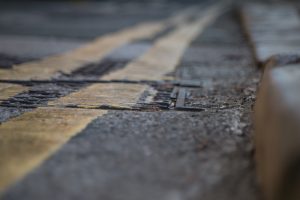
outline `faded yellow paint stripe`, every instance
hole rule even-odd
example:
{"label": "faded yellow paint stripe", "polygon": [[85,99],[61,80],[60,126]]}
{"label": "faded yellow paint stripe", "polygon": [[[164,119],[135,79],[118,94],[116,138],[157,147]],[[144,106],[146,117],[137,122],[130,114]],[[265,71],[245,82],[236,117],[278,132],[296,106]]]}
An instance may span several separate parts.
{"label": "faded yellow paint stripe", "polygon": [[18,179],[37,166],[54,152],[71,137],[86,127],[86,125],[98,116],[104,115],[107,111],[102,110],[84,109],[73,109],[51,108],[39,108],[33,111],[25,113],[18,117],[12,119],[0,125],[0,191],[4,189]]}
{"label": "faded yellow paint stripe", "polygon": [[138,58],[129,64],[121,70],[115,71],[109,74],[102,77],[101,79],[106,80],[114,80],[118,79],[125,80],[157,80],[166,79],[165,75],[173,71],[178,64],[185,50],[192,40],[201,33],[202,30],[217,17],[220,13],[220,5],[217,5],[210,8],[198,19],[195,22],[183,24],[178,27],[172,32],[166,36],[156,41],[152,48],[142,56]]}
{"label": "faded yellow paint stripe", "polygon": [[[48,103],[50,107],[44,108],[38,108],[32,111],[27,112],[0,125],[0,191],[12,184],[41,163],[73,136],[77,134],[89,124],[93,119],[106,113],[108,111],[92,109],[102,105],[116,106],[120,108],[130,108],[137,102],[141,94],[145,91],[147,86],[143,85],[113,84],[94,84],[77,92]],[[60,106],[67,106],[70,105],[76,105],[82,108],[89,108],[91,109],[69,108],[57,108]],[[50,106],[58,106],[53,108]]]}
{"label": "faded yellow paint stripe", "polygon": [[4,100],[6,100],[18,94],[19,93],[26,91],[28,88],[28,87],[16,84],[6,83],[0,83],[0,102]]}
{"label": "faded yellow paint stripe", "polygon": [[[174,70],[180,59],[184,51],[192,39],[196,37],[203,28],[216,17],[219,12],[213,7],[199,19],[195,22],[177,27],[175,30],[168,35],[158,40],[149,51],[136,60],[133,61],[126,65],[124,69],[118,70],[110,74],[106,75],[102,78],[106,80],[117,79],[144,80],[158,80],[163,78],[165,74]],[[108,84],[93,84],[87,87],[69,95],[48,103],[51,106],[73,106],[85,108],[96,108],[104,105],[115,106],[119,108],[131,108],[137,101],[136,97],[139,97],[142,92],[146,90],[147,86],[141,85],[112,83]]]}
{"label": "faded yellow paint stripe", "polygon": [[185,21],[192,13],[185,11],[169,19],[156,22],[151,22],[140,24],[130,28],[103,36],[81,47],[66,53],[54,56],[47,57],[38,61],[34,61],[13,66],[13,68],[8,70],[0,69],[0,79],[3,80],[31,80],[29,79],[42,80],[49,79],[59,72],[68,74],[77,69],[87,64],[99,61],[109,53],[115,49],[134,40],[149,38],[162,31],[171,25],[176,25]]}
{"label": "faded yellow paint stripe", "polygon": [[[84,109],[50,108],[39,108],[19,116],[0,125],[0,189],[2,191],[17,180],[21,178],[27,173],[46,159],[71,137],[82,130],[85,126],[95,118],[106,113],[104,110]],[[13,70],[4,70],[0,71],[0,79],[41,79],[48,78],[59,70],[68,73],[81,66],[86,62],[94,61],[94,59],[100,59],[114,48],[134,39],[144,38],[161,30],[166,25],[163,23],[143,24],[129,30],[100,38],[94,42],[72,52],[67,53],[63,55],[46,58],[40,61],[14,66]],[[123,84],[113,84],[104,86],[101,84],[96,84],[50,103],[48,106],[77,104],[79,107],[90,108],[106,104],[127,107],[135,103],[145,89],[145,86],[133,86],[129,87]],[[181,17],[177,18],[172,23],[182,21]],[[1,85],[3,90],[8,88],[8,85]],[[9,98],[9,95],[3,95],[3,99]]]}
{"label": "faded yellow paint stripe", "polygon": [[[67,74],[87,64],[99,61],[109,53],[115,49],[134,40],[142,39],[151,37],[167,28],[167,27],[183,23],[195,13],[195,8],[189,8],[166,20],[163,20],[159,22],[151,22],[140,24],[130,28],[103,36],[77,49],[59,55],[47,57],[41,60],[29,62],[13,66],[13,69],[0,69],[0,80],[42,80],[49,79],[59,72]],[[0,83],[0,101],[5,100],[19,93],[27,90],[27,87],[12,84]]]}
{"label": "faded yellow paint stripe", "polygon": [[135,105],[139,98],[141,94],[145,91],[148,86],[145,85],[131,84],[113,83],[105,84],[100,83],[98,84],[94,84],[87,87],[71,94],[48,103],[49,106],[74,106],[82,108],[98,108],[99,106],[103,106],[107,105],[111,107],[124,108],[130,109]]}
{"label": "faded yellow paint stripe", "polygon": [[[37,166],[41,163],[73,136],[77,134],[89,124],[93,119],[108,112],[104,110],[72,108],[56,108],[60,106],[75,105],[84,108],[94,108],[98,106],[107,104],[122,107],[132,106],[139,98],[141,94],[145,91],[147,86],[141,85],[129,85],[113,83],[111,84],[94,84],[69,95],[48,103],[50,107],[44,108],[39,108],[12,119],[0,125],[0,190],[3,190]],[[215,16],[216,12],[210,13],[208,18],[206,14],[204,18],[192,23],[180,26],[171,34],[155,43],[153,49],[137,60],[150,64],[145,66],[145,70],[136,69],[137,71],[128,70],[133,65],[137,66],[135,60],[126,67],[128,71],[125,73],[115,72],[120,74],[113,77],[119,79],[129,75],[127,73],[140,74],[132,78],[139,79],[145,79],[150,76],[157,78],[163,77],[165,73],[174,69],[187,45]],[[29,71],[22,72],[21,68],[15,67],[14,70],[18,69],[21,71],[15,71],[10,78],[23,78],[24,76],[28,78],[47,78],[58,70],[68,73],[75,69],[75,64],[89,62],[95,57],[91,56],[97,54],[97,59],[99,59],[99,53],[105,46],[95,48],[93,43],[78,51],[61,56],[52,57],[42,61],[44,70],[40,71],[40,65],[33,63],[27,67]],[[103,42],[110,48],[111,43],[115,44],[113,37]],[[120,40],[124,41],[131,37],[131,30],[126,34]],[[148,25],[141,30],[143,36],[150,31]],[[153,66],[159,62],[153,60],[161,60],[163,64],[158,67]],[[61,65],[53,67],[53,63]],[[161,53],[164,56],[168,56],[168,61],[166,57],[161,57]],[[0,71],[0,78],[4,75]],[[154,50],[161,52],[155,54]],[[149,70],[149,66],[155,68]],[[103,38],[97,42],[101,43]]]}
{"label": "faded yellow paint stripe", "polygon": [[60,55],[48,57],[43,59],[39,61],[35,61],[13,66],[13,68],[9,70],[0,70],[0,79],[5,80],[19,80],[42,79],[49,79],[58,72],[67,73],[67,74],[89,63],[99,61],[106,55],[114,49],[126,43],[136,39],[145,38],[149,37],[158,32],[163,30],[164,26],[165,27],[163,23],[150,23],[137,26],[131,29],[125,30],[114,34],[110,34],[102,37],[86,45],[74,50]]}

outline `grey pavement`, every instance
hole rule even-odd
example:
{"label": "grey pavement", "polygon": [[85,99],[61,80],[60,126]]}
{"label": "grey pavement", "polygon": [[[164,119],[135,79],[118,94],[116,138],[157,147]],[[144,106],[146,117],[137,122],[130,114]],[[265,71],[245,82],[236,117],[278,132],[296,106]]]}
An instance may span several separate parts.
{"label": "grey pavement", "polygon": [[92,2],[88,3],[84,2],[29,2],[9,3],[0,3],[0,34],[13,35],[28,35],[48,37],[69,38],[81,40],[89,40],[107,33],[114,32],[127,27],[132,26],[140,22],[157,20],[165,18],[177,12],[188,5],[177,2],[169,4],[152,1],[144,2],[134,2],[126,1],[122,2],[108,1],[103,2]]}
{"label": "grey pavement", "polygon": [[[251,51],[242,32],[239,21],[231,10],[228,14],[222,16],[203,33],[195,39],[187,50],[178,67],[174,73],[179,81],[199,82],[198,87],[176,86],[186,91],[185,104],[189,111],[178,111],[170,105],[169,109],[164,109],[141,111],[110,111],[105,115],[96,119],[80,133],[74,137],[41,165],[11,187],[2,195],[4,200],[26,199],[30,200],[41,199],[67,199],[148,200],[192,200],[196,199],[211,200],[221,199],[228,200],[258,200],[259,196],[254,170],[252,134],[252,106],[254,102],[256,89],[260,76],[260,72],[256,67],[251,55]],[[36,94],[48,87],[50,95],[42,97],[40,105],[49,100],[64,95],[77,89],[78,85],[62,85],[54,82],[49,85],[33,83]],[[137,51],[146,51],[148,47],[147,43],[138,43],[119,49],[110,59],[130,60],[137,56]],[[58,29],[54,29],[53,35],[74,40],[82,40],[102,33],[100,28],[85,35],[74,30],[81,27],[80,23],[85,22],[78,22],[78,28],[74,24],[70,32],[61,32],[57,34]],[[24,102],[21,95],[20,102],[15,98],[15,110],[5,109],[7,114],[5,120],[27,110],[20,110]],[[40,36],[48,35],[33,28],[39,22],[32,22],[31,27],[22,29],[24,35],[35,33]],[[175,86],[171,84],[167,88],[162,87],[161,91],[167,93],[173,90]],[[128,6],[128,12],[132,10],[139,12],[140,5]],[[132,48],[133,53],[126,54],[121,49]],[[2,19],[6,17],[16,17],[17,13],[2,15]],[[12,28],[5,31],[5,34],[18,32]],[[24,95],[28,100],[33,93],[28,92]],[[64,15],[69,12],[62,6],[61,11]],[[99,11],[92,7],[88,7],[97,15]],[[76,7],[78,11],[78,15],[82,17],[81,8]],[[178,5],[174,4],[174,9],[170,5],[170,10],[175,11]],[[26,20],[32,20],[33,16],[26,16]],[[92,73],[83,74],[87,79]],[[156,5],[159,11],[164,6]],[[41,20],[47,20],[51,19],[44,16]],[[38,12],[33,15],[46,15]],[[104,31],[113,31],[110,27]]]}
{"label": "grey pavement", "polygon": [[232,127],[240,118],[240,112],[234,109],[215,112],[208,111],[199,113],[183,112],[130,112],[112,111],[103,117],[95,120],[81,133],[72,139],[58,152],[35,171],[30,174],[24,180],[17,184],[5,195],[3,199],[109,199],[116,200],[127,199],[134,200],[143,199],[148,200],[159,199],[164,200],[197,199],[242,199],[249,200],[256,199],[257,190],[255,186],[253,166],[251,159],[250,129],[245,127],[250,126],[247,117],[244,122],[244,136],[235,133],[236,127]]}
{"label": "grey pavement", "polygon": [[40,37],[26,36],[1,35],[0,36],[0,54],[1,54],[22,59],[38,59],[47,56],[54,55],[68,51],[73,50],[71,49],[77,48],[84,43],[82,41],[67,39],[43,38]]}
{"label": "grey pavement", "polygon": [[59,54],[77,47],[86,42],[101,36],[127,28],[146,21],[156,21],[174,15],[189,5],[185,3],[175,2],[171,4],[163,3],[159,1],[147,2],[117,2],[113,1],[95,2],[32,2],[0,2],[0,68],[6,68],[14,64],[18,64],[24,62],[39,59],[46,56]]}

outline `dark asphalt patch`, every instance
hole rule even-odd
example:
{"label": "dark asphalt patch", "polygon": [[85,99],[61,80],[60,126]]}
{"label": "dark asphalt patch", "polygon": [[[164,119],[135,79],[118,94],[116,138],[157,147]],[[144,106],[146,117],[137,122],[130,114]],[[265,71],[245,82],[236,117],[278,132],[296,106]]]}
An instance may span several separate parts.
{"label": "dark asphalt patch", "polygon": [[123,68],[129,61],[130,60],[125,60],[121,61],[119,60],[117,61],[113,60],[105,59],[98,63],[93,63],[83,67],[73,72],[72,73],[71,75],[65,74],[67,75],[62,75],[59,79],[83,79],[83,80],[88,79],[96,79],[101,76],[108,73],[109,72]]}
{"label": "dark asphalt patch", "polygon": [[128,44],[123,45],[110,53],[98,63],[92,63],[82,67],[75,71],[70,74],[64,74],[54,79],[73,80],[87,80],[92,79],[96,80],[103,75],[111,72],[117,70],[121,69],[126,66],[126,64],[142,55],[151,47],[151,43],[147,43],[142,41],[135,41],[135,42]]}

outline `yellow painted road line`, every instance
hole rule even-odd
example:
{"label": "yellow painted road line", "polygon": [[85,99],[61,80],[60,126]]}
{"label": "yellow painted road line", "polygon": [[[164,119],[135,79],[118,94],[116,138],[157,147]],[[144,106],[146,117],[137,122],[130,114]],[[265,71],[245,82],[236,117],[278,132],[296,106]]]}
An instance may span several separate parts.
{"label": "yellow painted road line", "polygon": [[87,64],[99,61],[112,51],[117,48],[125,44],[134,41],[132,40],[144,39],[152,37],[156,34],[164,30],[171,25],[176,25],[185,21],[192,14],[185,11],[169,19],[156,22],[143,23],[130,28],[106,35],[99,38],[94,41],[72,51],[59,55],[47,57],[38,61],[34,61],[22,64],[16,65],[11,69],[0,69],[0,80],[29,80],[33,79],[38,80],[44,79],[49,79],[59,72],[68,74],[77,69]]}
{"label": "yellow painted road line", "polygon": [[68,74],[77,69],[89,63],[95,62],[101,60],[103,57],[116,48],[125,44],[133,40],[141,38],[147,38],[160,31],[164,28],[164,23],[150,23],[137,26],[131,29],[125,30],[114,34],[110,34],[102,37],[86,45],[74,50],[60,55],[48,57],[43,59],[39,61],[35,61],[13,66],[13,68],[8,70],[0,70],[0,79],[5,80],[20,80],[43,79],[48,79],[55,75],[56,73],[60,72]]}
{"label": "yellow painted road line", "polygon": [[16,181],[20,179],[30,171],[40,164],[51,155],[73,136],[82,130],[94,119],[108,112],[105,110],[70,108],[65,108],[51,107],[55,105],[59,106],[61,105],[78,104],[82,108],[92,108],[98,105],[106,105],[122,107],[126,108],[136,103],[140,96],[146,89],[147,86],[143,85],[111,84],[94,84],[89,87],[49,103],[50,107],[36,109],[25,113],[4,123],[0,124],[0,192]]}
{"label": "yellow painted road line", "polygon": [[192,40],[200,34],[203,29],[215,19],[220,13],[220,5],[212,7],[195,22],[183,24],[178,27],[172,32],[166,36],[156,41],[152,48],[143,55],[132,62],[122,69],[103,76],[100,78],[103,80],[115,80],[119,79],[124,80],[157,80],[166,79],[165,75],[170,72],[174,71],[180,60],[185,50]]}
{"label": "yellow painted road line", "polygon": [[145,85],[131,84],[114,83],[104,84],[100,83],[98,84],[93,84],[85,88],[71,94],[48,103],[49,106],[74,106],[82,108],[98,108],[99,106],[103,106],[107,105],[110,107],[115,107],[121,109],[130,109],[136,104],[141,94],[149,87]]}
{"label": "yellow painted road line", "polygon": [[[108,112],[104,110],[73,108],[58,108],[59,106],[70,105],[78,105],[83,108],[93,108],[103,104],[115,105],[121,107],[132,106],[139,98],[148,86],[142,85],[112,83],[110,84],[93,84],[76,92],[48,103],[49,107],[45,108],[38,108],[32,111],[27,112],[0,125],[0,191],[3,190],[25,175],[40,164],[51,155],[73,136],[80,132],[96,117],[103,115]],[[184,50],[192,39],[198,34],[210,20],[216,16],[215,12],[207,17],[207,14],[202,19],[190,24],[180,26],[172,33],[157,42],[151,50],[139,59],[140,62],[147,63],[145,70],[140,70],[133,72],[132,69],[119,75],[114,75],[114,78],[119,78],[127,77],[130,72],[140,74],[132,78],[141,78],[146,79],[147,75],[155,78],[159,78],[163,77],[165,73],[174,69],[180,58]],[[86,57],[80,57],[82,62],[91,59],[90,55],[95,55],[93,44],[90,44],[93,48],[85,47]],[[62,66],[69,66],[63,69],[69,71],[74,68],[67,62],[71,62],[60,57]],[[50,67],[53,63],[49,58],[46,67],[49,71],[42,73],[40,77],[46,76],[46,74],[54,72]],[[30,72],[25,72],[29,77],[30,73],[36,75],[36,67],[29,68]],[[129,66],[136,66],[136,60],[125,68],[133,68]],[[160,64],[156,60],[161,60],[162,64],[157,67],[153,64]],[[16,74],[15,78],[22,78],[21,74]],[[160,52],[164,56],[171,56],[167,58],[161,56]],[[150,66],[155,68],[153,69],[146,68]],[[142,33],[147,30],[144,27]],[[154,53],[156,49],[159,53]],[[82,56],[85,54],[78,53]],[[110,42],[114,42],[112,38]],[[173,59],[176,61],[168,61]],[[73,54],[71,56],[77,57]]]}
{"label": "yellow painted road line", "polygon": [[[67,74],[89,63],[100,61],[104,57],[113,50],[121,46],[134,40],[147,38],[151,37],[167,28],[167,27],[183,23],[191,16],[195,13],[194,8],[189,8],[166,20],[150,23],[150,22],[141,24],[121,31],[116,33],[113,33],[100,37],[94,41],[72,51],[59,55],[47,57],[41,60],[29,62],[13,66],[13,69],[0,69],[0,79],[3,80],[33,80],[31,79],[42,80],[49,79],[60,71]],[[27,88],[23,86],[4,84],[0,83],[0,101],[7,99],[21,92],[26,91]]]}
{"label": "yellow painted road line", "polygon": [[0,125],[0,191],[24,175],[33,168],[37,166],[54,152],[71,137],[85,128],[87,124],[97,117],[107,113],[103,110],[79,109],[44,108],[39,108],[33,111],[25,113],[18,117],[12,119]]}
{"label": "yellow painted road line", "polygon": [[[13,69],[0,69],[0,80],[33,80],[31,79],[42,80],[49,79],[60,71],[67,74],[89,63],[100,61],[104,57],[113,50],[121,46],[134,40],[147,38],[151,37],[167,28],[167,27],[183,23],[196,12],[194,8],[189,8],[166,20],[163,20],[159,22],[150,22],[141,24],[121,31],[116,33],[113,33],[100,37],[94,41],[72,51],[59,55],[47,57],[41,60],[29,62],[13,66]],[[0,83],[0,101],[5,100],[19,93],[27,90],[27,87],[12,84]]]}
{"label": "yellow painted road line", "polygon": [[0,83],[0,102],[4,100],[6,100],[18,94],[19,93],[26,91],[28,88],[28,87],[16,84],[4,83]]}
{"label": "yellow painted road line", "polygon": [[[149,51],[136,60],[132,61],[123,68],[105,76],[101,79],[109,80],[114,79],[145,80],[159,80],[163,78],[165,74],[174,70],[180,59],[184,51],[189,44],[191,40],[197,36],[201,30],[217,16],[219,12],[213,7],[201,18],[195,22],[177,27],[175,30],[168,35],[158,40]],[[143,85],[124,84],[116,83],[111,83],[109,84],[93,84],[76,92],[48,103],[50,106],[74,106],[84,108],[96,108],[105,105],[114,106],[120,108],[131,108],[137,101],[136,97],[140,95],[148,87]]]}

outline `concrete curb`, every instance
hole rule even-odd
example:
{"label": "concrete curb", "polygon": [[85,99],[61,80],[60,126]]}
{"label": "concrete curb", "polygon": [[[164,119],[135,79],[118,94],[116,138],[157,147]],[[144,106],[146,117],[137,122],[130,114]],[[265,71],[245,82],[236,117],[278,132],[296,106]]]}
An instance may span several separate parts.
{"label": "concrete curb", "polygon": [[[254,136],[256,151],[255,155],[258,179],[261,186],[264,198],[268,200],[298,200],[300,194],[297,190],[300,184],[300,127],[299,123],[300,119],[300,94],[299,90],[300,82],[300,53],[299,55],[300,44],[296,44],[281,36],[278,32],[287,32],[296,26],[300,26],[299,18],[295,19],[293,14],[288,14],[287,10],[295,9],[289,5],[284,5],[283,10],[277,6],[259,5],[255,4],[243,9],[240,13],[245,32],[250,42],[257,64],[263,68],[264,72],[259,88],[255,105],[254,112],[255,136]],[[280,15],[287,15],[286,19],[281,19]],[[283,23],[274,23],[279,18]],[[265,41],[272,37],[271,41]],[[298,39],[293,37],[292,41]],[[291,25],[284,25],[285,22]],[[284,24],[282,28],[280,24]],[[273,49],[269,47],[277,47]]]}

